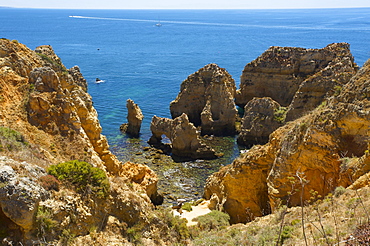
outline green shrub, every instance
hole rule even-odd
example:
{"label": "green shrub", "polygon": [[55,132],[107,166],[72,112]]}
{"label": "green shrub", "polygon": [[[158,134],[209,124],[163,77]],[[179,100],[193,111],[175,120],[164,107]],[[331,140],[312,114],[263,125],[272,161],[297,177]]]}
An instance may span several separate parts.
{"label": "green shrub", "polygon": [[334,196],[337,197],[338,197],[346,192],[346,189],[344,187],[340,186],[338,188],[337,186],[335,190],[334,191]]}
{"label": "green shrub", "polygon": [[183,204],[181,208],[184,210],[188,211],[188,212],[192,211],[192,204],[190,203],[186,203],[184,204]]}
{"label": "green shrub", "polygon": [[198,221],[198,222],[197,226],[202,230],[208,230],[219,229],[230,225],[229,223],[230,217],[228,214],[215,210],[213,210],[213,211],[205,215],[200,216],[194,219],[194,221]]}
{"label": "green shrub", "polygon": [[7,151],[17,150],[23,147],[23,146],[27,146],[29,145],[22,134],[12,129],[5,127],[0,127],[0,151],[9,150]]}
{"label": "green shrub", "polygon": [[144,224],[143,223],[139,223],[127,229],[126,233],[127,233],[128,240],[136,245],[140,245],[140,244],[142,240],[142,232],[144,228]]}
{"label": "green shrub", "polygon": [[286,240],[292,237],[293,236],[292,233],[294,231],[294,227],[290,226],[284,226],[282,231],[280,241],[281,239],[281,245],[283,245],[285,240]]}
{"label": "green shrub", "polygon": [[281,107],[277,108],[274,112],[274,120],[282,124],[286,121],[285,120],[288,109],[287,107]]}
{"label": "green shrub", "polygon": [[74,240],[76,236],[75,234],[71,233],[69,229],[64,229],[59,237],[60,241],[62,245],[71,245]]}
{"label": "green shrub", "polygon": [[68,70],[66,70],[62,65],[55,61],[53,59],[46,55],[41,53],[36,53],[37,55],[41,57],[42,60],[48,63],[52,66],[60,70],[65,73],[66,71],[68,74]]}
{"label": "green shrub", "polygon": [[338,96],[341,92],[342,91],[342,87],[338,85],[336,85],[336,87],[335,85],[333,89],[334,91],[334,96]]}
{"label": "green shrub", "polygon": [[38,236],[45,236],[48,234],[50,234],[57,225],[58,222],[52,219],[53,216],[51,210],[48,208],[43,206],[39,206],[36,215],[36,222],[38,230]]}
{"label": "green shrub", "polygon": [[79,192],[86,193],[84,192],[90,193],[90,192],[95,194],[99,197],[106,197],[109,191],[110,186],[109,181],[104,171],[98,168],[94,167],[91,164],[75,160],[71,161],[62,163],[55,165],[50,166],[48,170],[48,174],[55,176],[59,180],[68,182],[75,186],[77,191]]}

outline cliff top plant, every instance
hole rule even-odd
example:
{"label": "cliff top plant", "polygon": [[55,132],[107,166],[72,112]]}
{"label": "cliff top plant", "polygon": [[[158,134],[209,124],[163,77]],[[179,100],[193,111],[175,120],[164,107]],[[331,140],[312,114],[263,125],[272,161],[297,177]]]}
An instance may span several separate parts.
{"label": "cliff top plant", "polygon": [[281,107],[277,108],[274,112],[274,120],[282,124],[286,121],[285,120],[288,109],[287,107]]}
{"label": "cliff top plant", "polygon": [[198,222],[197,227],[198,227],[202,230],[207,230],[220,229],[229,225],[230,216],[227,214],[220,211],[214,210],[213,211],[205,215],[199,216],[193,220]]}
{"label": "cliff top plant", "polygon": [[10,151],[19,149],[23,146],[27,146],[29,145],[22,134],[12,129],[5,127],[0,127],[0,152],[6,150]]}
{"label": "cliff top plant", "polygon": [[48,170],[48,174],[55,176],[58,180],[62,181],[67,182],[75,186],[76,190],[81,193],[87,194],[92,193],[102,198],[107,196],[109,191],[110,186],[109,181],[104,171],[98,168],[94,167],[89,163],[76,160],[62,163],[55,165],[51,165]]}

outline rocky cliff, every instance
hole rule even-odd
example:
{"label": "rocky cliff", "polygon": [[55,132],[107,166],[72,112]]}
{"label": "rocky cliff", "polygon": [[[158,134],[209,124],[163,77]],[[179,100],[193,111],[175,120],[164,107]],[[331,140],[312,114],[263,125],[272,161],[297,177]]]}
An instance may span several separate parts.
{"label": "rocky cliff", "polygon": [[[369,146],[370,126],[370,110],[369,80],[370,62],[367,62],[348,83],[344,84],[341,91],[327,100],[314,110],[303,117],[287,123],[285,126],[279,128],[270,135],[268,143],[264,145],[256,145],[229,165],[224,167],[218,172],[209,177],[205,189],[205,197],[212,200],[230,214],[232,222],[244,222],[274,210],[282,203],[290,206],[301,205],[301,200],[306,201],[310,200],[310,191],[314,191],[319,195],[324,196],[339,186],[347,187],[361,176],[369,172],[370,154]],[[365,178],[355,183],[359,185],[366,185]]]}
{"label": "rocky cliff", "polygon": [[175,118],[184,113],[188,115],[190,121],[196,126],[201,126],[201,133],[203,134],[226,135],[235,134],[235,124],[237,113],[234,101],[234,97],[236,92],[235,82],[230,75],[225,69],[221,68],[215,64],[208,64],[182,82],[179,94],[175,100],[171,102],[170,107],[172,118]]}
{"label": "rocky cliff", "polygon": [[283,125],[285,111],[284,113],[285,108],[281,107],[279,103],[268,97],[264,97],[262,98],[254,98],[245,105],[244,110],[244,115],[242,119],[242,123],[240,132],[237,139],[238,143],[250,147],[256,144],[263,144],[268,142],[269,135],[278,128]]}
{"label": "rocky cliff", "polygon": [[[12,241],[28,244],[34,240],[56,240],[63,232],[78,236],[88,234],[92,226],[104,231],[110,221],[119,221],[121,230],[140,221],[145,221],[146,213],[152,210],[153,202],[157,204],[161,203],[161,197],[157,192],[157,175],[145,165],[130,163],[123,164],[110,151],[106,138],[101,134],[102,130],[90,96],[87,92],[87,84],[77,66],[67,69],[50,46],[40,46],[34,51],[15,41],[0,38],[0,144],[1,154],[9,157],[0,157],[0,219],[6,223],[4,235],[9,236]],[[68,186],[62,186],[60,191],[49,191],[40,185],[40,180],[50,165],[72,160],[85,161],[105,171],[110,182],[109,198],[103,199],[88,195],[78,194]],[[51,232],[40,231],[40,227],[36,221],[39,216],[47,216],[48,222],[62,225]]]}
{"label": "rocky cliff", "polygon": [[[269,135],[278,127],[276,123],[271,126],[271,112],[262,112],[259,105],[255,110],[251,105],[251,100],[255,97],[270,97],[280,105],[275,118],[279,123],[283,124],[284,122],[293,120],[303,116],[320,105],[323,101],[331,96],[339,94],[344,84],[346,84],[358,69],[347,43],[333,43],[321,49],[309,49],[286,47],[272,47],[266,51],[258,58],[245,66],[241,79],[240,89],[237,91],[236,102],[238,105],[243,106],[250,102],[244,113],[247,118],[242,120],[251,124],[243,123],[240,136],[237,143],[248,146],[252,144],[266,144]],[[259,111],[259,117],[255,118],[251,118],[255,111]],[[259,125],[263,126],[264,130],[257,133],[254,130],[260,128]],[[255,141],[258,139],[262,141]]]}
{"label": "rocky cliff", "polygon": [[243,107],[249,101],[254,97],[270,97],[283,106],[288,106],[291,102],[299,87],[303,81],[326,67],[332,63],[336,63],[344,59],[348,59],[353,64],[353,57],[350,52],[348,43],[333,43],[321,49],[310,49],[291,47],[281,47],[275,46],[271,47],[255,60],[246,65],[242,73],[240,81],[240,88],[237,92],[236,97],[236,104]]}

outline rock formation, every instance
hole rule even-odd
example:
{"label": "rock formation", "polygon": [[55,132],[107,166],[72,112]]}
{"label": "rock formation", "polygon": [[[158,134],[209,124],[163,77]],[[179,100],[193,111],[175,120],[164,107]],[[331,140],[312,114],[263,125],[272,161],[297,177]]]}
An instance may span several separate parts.
{"label": "rock formation", "polygon": [[333,61],[336,63],[348,59],[352,63],[351,67],[353,67],[353,58],[349,49],[349,44],[345,43],[333,43],[321,49],[311,49],[284,47],[279,47],[275,46],[271,47],[255,60],[246,65],[241,76],[240,88],[236,94],[236,104],[243,107],[254,97],[270,97],[286,108],[291,102],[298,89],[303,81],[326,67]]}
{"label": "rock formation", "polygon": [[[37,183],[37,178],[45,174],[44,170],[37,166],[24,163],[20,163],[0,155],[0,213],[4,214],[7,219],[8,227],[15,229],[20,228],[24,231],[27,237],[29,237],[28,233],[30,233],[34,228],[34,219],[39,203],[48,197],[48,192]],[[25,173],[21,174],[17,169],[20,170],[24,169],[27,175],[22,177]]]}
{"label": "rock formation", "polygon": [[370,76],[370,61],[368,61],[360,71],[344,86],[338,96],[330,98],[323,106],[319,107],[308,114],[279,128],[270,135],[269,142],[262,146],[256,145],[229,165],[224,167],[218,172],[209,177],[205,189],[205,198],[214,200],[217,206],[221,207],[230,214],[232,223],[249,221],[255,217],[273,211],[282,203],[291,206],[300,205],[301,197],[305,202],[311,198],[310,190],[317,191],[319,195],[324,196],[339,186],[347,187],[357,179],[369,172],[370,154],[369,146],[370,126],[370,94],[369,90]]}
{"label": "rock formation", "polygon": [[346,84],[354,75],[358,69],[356,64],[354,62],[352,56],[349,55],[344,57],[337,57],[332,61],[323,69],[308,78],[302,82],[294,96],[292,101],[289,106],[286,116],[286,121],[290,121],[298,118],[302,116],[306,113],[314,109],[322,103],[328,97],[339,94],[344,84]]}
{"label": "rock formation", "polygon": [[152,135],[149,141],[149,144],[161,148],[162,135],[165,135],[171,141],[171,146],[172,154],[174,158],[178,157],[194,159],[212,159],[217,158],[213,149],[206,145],[202,143],[199,137],[199,134],[196,128],[189,120],[186,114],[183,113],[182,115],[172,120],[167,118],[163,118],[155,116],[152,118],[151,127]]}
{"label": "rock formation", "polygon": [[134,137],[138,137],[140,132],[141,124],[144,117],[138,105],[134,103],[134,101],[130,99],[128,99],[126,105],[128,111],[128,115],[127,117],[128,123],[125,123],[121,125],[120,130]]}
{"label": "rock formation", "polygon": [[250,147],[255,144],[264,144],[268,142],[269,136],[272,132],[282,125],[284,111],[280,109],[282,108],[280,104],[268,97],[262,98],[254,98],[248,102],[244,109],[244,115],[242,121],[241,131],[238,136],[237,140],[239,144],[244,145]]}
{"label": "rock formation", "polygon": [[[46,239],[58,238],[61,229],[68,228],[70,232],[76,235],[87,234],[92,226],[104,227],[108,215],[115,221],[131,226],[139,221],[143,221],[153,206],[152,202],[159,205],[162,199],[157,190],[157,175],[145,165],[131,163],[123,164],[111,152],[106,138],[101,134],[102,130],[90,96],[87,92],[87,84],[77,66],[67,70],[50,46],[40,46],[34,52],[22,44],[4,39],[0,39],[0,127],[16,130],[22,137],[23,144],[21,148],[1,153],[17,158],[14,160],[0,156],[0,220],[7,223],[6,229],[12,230],[10,236],[26,245],[24,240],[37,234],[36,214],[39,208],[50,210],[50,216],[61,225],[57,235],[49,233]],[[50,164],[55,164],[76,159],[85,161],[106,171],[110,180],[111,188],[108,199],[89,198],[68,189],[58,192],[45,191],[39,184],[38,178],[46,173],[45,171]],[[0,140],[5,137],[1,135]]]}
{"label": "rock formation", "polygon": [[[322,49],[312,49],[292,48],[272,47],[254,61],[246,65],[241,78],[241,89],[237,91],[236,101],[239,106],[251,101],[253,96],[258,97],[270,97],[282,105],[279,110],[274,111],[282,115],[274,118],[281,123],[299,118],[320,105],[326,99],[334,95],[338,95],[343,85],[355,74],[358,69],[350,52],[348,43],[338,43],[329,45]],[[254,130],[246,122],[250,121],[250,112],[260,111],[260,107],[256,102],[248,105],[246,113],[247,119],[243,119],[241,133],[238,138],[238,143],[244,145],[249,146],[252,144],[266,144],[268,137],[279,125],[277,121],[272,127],[271,125],[271,117],[254,117],[254,127],[259,133],[253,133]],[[264,138],[255,137],[255,134],[262,134],[263,131]],[[253,110],[253,105],[258,108]],[[249,140],[254,138],[254,141]]]}
{"label": "rock formation", "polygon": [[235,123],[237,112],[234,101],[235,92],[236,92],[235,82],[226,70],[214,64],[208,64],[190,76],[182,82],[179,94],[175,100],[171,102],[170,107],[171,114],[173,119],[183,114],[184,113],[188,115],[190,121],[196,126],[201,126],[201,134],[227,135],[234,134],[235,130]]}

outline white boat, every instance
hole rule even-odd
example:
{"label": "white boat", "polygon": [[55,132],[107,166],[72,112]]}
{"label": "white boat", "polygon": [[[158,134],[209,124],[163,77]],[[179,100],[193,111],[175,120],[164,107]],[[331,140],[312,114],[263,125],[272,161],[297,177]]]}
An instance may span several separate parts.
{"label": "white boat", "polygon": [[161,27],[163,25],[160,23],[160,19],[158,17],[158,23],[155,24],[156,27]]}
{"label": "white boat", "polygon": [[96,78],[95,83],[97,83],[97,84],[105,82],[105,80],[101,80],[98,78]]}

